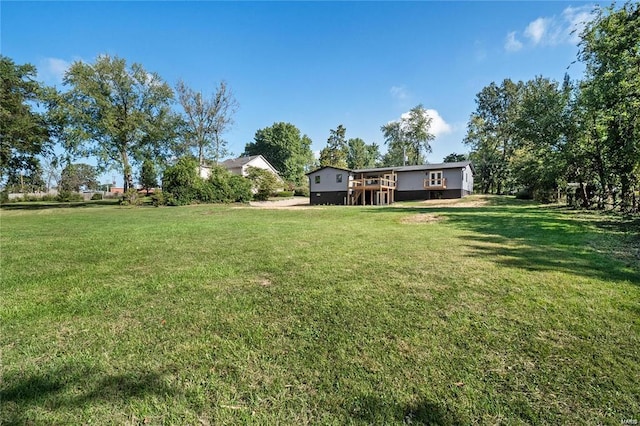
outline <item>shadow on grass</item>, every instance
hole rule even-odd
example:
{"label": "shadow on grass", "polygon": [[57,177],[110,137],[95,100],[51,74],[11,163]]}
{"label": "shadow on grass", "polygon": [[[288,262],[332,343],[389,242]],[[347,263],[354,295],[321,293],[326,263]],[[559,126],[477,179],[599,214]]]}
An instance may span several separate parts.
{"label": "shadow on grass", "polygon": [[405,405],[401,404],[396,401],[388,401],[373,395],[365,395],[357,399],[351,408],[352,417],[370,424],[386,424],[397,423],[427,425],[456,425],[466,423],[458,415],[446,407],[424,398],[415,403]]}
{"label": "shadow on grass", "polygon": [[408,214],[430,213],[445,216],[447,222],[462,230],[471,231],[464,238],[468,241],[469,255],[491,260],[505,266],[535,271],[556,271],[609,281],[627,281],[640,286],[640,218],[626,219],[615,216],[571,211],[537,206],[526,203],[519,205],[502,201],[496,205],[477,207],[391,207],[365,210],[369,213],[398,211]]}
{"label": "shadow on grass", "polygon": [[97,201],[67,202],[26,202],[8,203],[0,205],[0,208],[4,210],[42,210],[47,209],[70,208],[82,208],[108,206],[117,206],[119,202],[118,200],[99,200]]}
{"label": "shadow on grass", "polygon": [[24,378],[18,377],[4,377],[3,386],[0,390],[0,400],[3,406],[0,415],[0,424],[23,424],[30,421],[25,414],[29,408],[46,405],[50,409],[81,408],[89,406],[99,401],[108,402],[122,401],[124,403],[131,398],[140,397],[151,394],[161,398],[175,396],[178,392],[164,382],[162,374],[158,372],[133,372],[115,375],[106,375],[102,372],[86,368],[67,367],[55,368],[43,373]]}

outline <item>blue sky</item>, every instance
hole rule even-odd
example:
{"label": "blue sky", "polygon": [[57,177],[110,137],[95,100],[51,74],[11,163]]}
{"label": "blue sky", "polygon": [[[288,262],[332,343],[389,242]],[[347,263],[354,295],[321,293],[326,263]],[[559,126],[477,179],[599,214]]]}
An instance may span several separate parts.
{"label": "blue sky", "polygon": [[539,75],[561,80],[565,72],[578,79],[584,70],[580,63],[569,66],[576,59],[577,38],[569,32],[588,17],[593,4],[580,2],[169,2],[0,2],[1,35],[0,52],[17,62],[37,65],[41,81],[59,86],[65,69],[75,60],[94,61],[99,54],[117,55],[157,73],[173,87],[180,78],[191,87],[209,94],[222,78],[227,81],[240,105],[233,130],[226,135],[232,153],[240,154],[257,130],[280,121],[291,122],[312,139],[314,152],[325,146],[330,130],[344,124],[348,138],[357,137],[384,145],[380,127],[420,103],[434,115],[432,131],[436,136],[428,162],[440,162],[447,153],[468,151],[462,143],[469,117],[475,108],[475,95],[486,85],[506,79],[527,80]]}

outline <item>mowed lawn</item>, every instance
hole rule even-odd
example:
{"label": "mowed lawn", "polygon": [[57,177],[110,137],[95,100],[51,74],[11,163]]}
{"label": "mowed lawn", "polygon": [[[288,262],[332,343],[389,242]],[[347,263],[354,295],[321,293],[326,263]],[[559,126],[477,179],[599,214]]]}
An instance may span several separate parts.
{"label": "mowed lawn", "polygon": [[240,206],[197,206],[166,208],[128,208],[94,205],[71,208],[4,209],[0,214],[1,246],[0,343],[1,347],[0,424],[612,424],[640,420],[640,223],[608,215],[578,212],[500,198],[474,197],[462,204],[433,207],[417,203],[385,207],[327,207],[271,210]]}

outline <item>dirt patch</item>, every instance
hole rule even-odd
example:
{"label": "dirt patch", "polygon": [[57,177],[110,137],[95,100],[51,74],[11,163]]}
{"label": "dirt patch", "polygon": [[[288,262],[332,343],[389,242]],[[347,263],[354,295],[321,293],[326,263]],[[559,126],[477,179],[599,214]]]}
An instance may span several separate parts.
{"label": "dirt patch", "polygon": [[255,281],[257,284],[263,287],[267,287],[272,285],[272,281],[269,278],[265,277],[258,277]]}
{"label": "dirt patch", "polygon": [[416,214],[402,218],[399,223],[406,224],[426,224],[435,223],[440,221],[444,219],[444,217],[438,215],[422,213],[423,214]]}
{"label": "dirt patch", "polygon": [[310,206],[308,197],[295,197],[287,199],[270,201],[253,201],[249,203],[251,207],[256,207],[266,209],[278,209],[299,210],[313,208],[318,208],[315,206]]}
{"label": "dirt patch", "polygon": [[471,200],[459,199],[450,199],[426,200],[420,203],[426,207],[445,207],[462,208],[479,207],[488,205],[488,200],[483,198],[476,198]]}

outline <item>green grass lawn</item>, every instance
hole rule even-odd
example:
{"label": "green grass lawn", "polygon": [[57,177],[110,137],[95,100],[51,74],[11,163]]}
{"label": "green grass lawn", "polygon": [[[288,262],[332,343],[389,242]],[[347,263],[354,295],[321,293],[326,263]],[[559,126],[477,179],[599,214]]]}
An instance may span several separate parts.
{"label": "green grass lawn", "polygon": [[131,208],[94,204],[69,208],[23,208],[13,205],[1,212],[0,383],[0,424],[243,424],[479,424],[613,424],[640,419],[640,223],[602,214],[578,212],[492,197],[486,206],[429,208],[415,202],[393,207],[329,207],[277,210],[212,205],[166,208]]}

